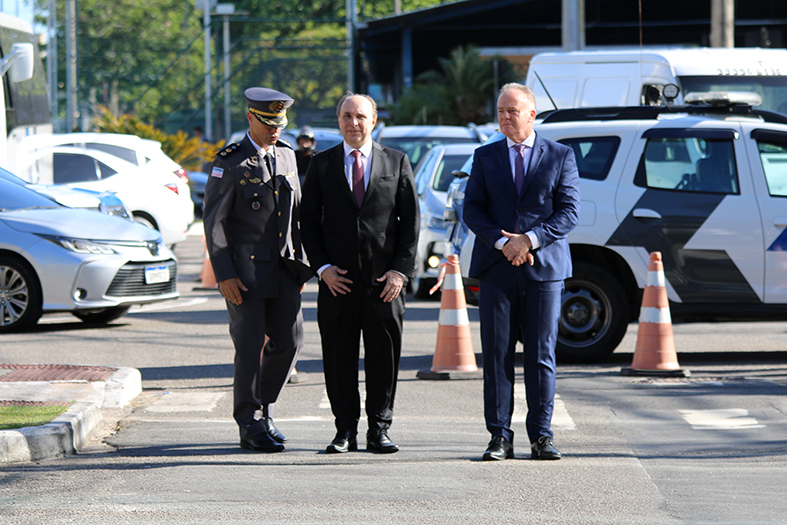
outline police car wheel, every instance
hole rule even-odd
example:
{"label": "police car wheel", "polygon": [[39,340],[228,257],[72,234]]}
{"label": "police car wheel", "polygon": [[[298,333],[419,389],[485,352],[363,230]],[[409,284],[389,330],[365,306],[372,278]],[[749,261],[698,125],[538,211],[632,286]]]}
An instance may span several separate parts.
{"label": "police car wheel", "polygon": [[23,331],[30,328],[36,324],[42,313],[42,298],[39,281],[33,269],[24,261],[14,256],[0,256],[0,333]]}
{"label": "police car wheel", "polygon": [[98,311],[75,311],[71,313],[85,323],[98,324],[104,324],[122,317],[129,311],[130,306],[120,306],[108,308]]}
{"label": "police car wheel", "polygon": [[628,303],[623,286],[604,268],[591,263],[577,262],[574,266],[573,278],[567,280],[562,300],[556,356],[559,361],[567,363],[587,363],[601,360],[612,353],[625,335],[629,318]]}

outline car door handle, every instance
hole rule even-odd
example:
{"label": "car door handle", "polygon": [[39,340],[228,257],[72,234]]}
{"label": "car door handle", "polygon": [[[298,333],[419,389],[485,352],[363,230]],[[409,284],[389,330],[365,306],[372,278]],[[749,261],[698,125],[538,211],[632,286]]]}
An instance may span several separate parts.
{"label": "car door handle", "polygon": [[780,227],[787,227],[787,217],[776,217],[773,222],[775,226]]}
{"label": "car door handle", "polygon": [[639,208],[635,208],[632,212],[633,217],[637,218],[646,219],[662,219],[662,216],[657,212],[653,210],[649,209]]}

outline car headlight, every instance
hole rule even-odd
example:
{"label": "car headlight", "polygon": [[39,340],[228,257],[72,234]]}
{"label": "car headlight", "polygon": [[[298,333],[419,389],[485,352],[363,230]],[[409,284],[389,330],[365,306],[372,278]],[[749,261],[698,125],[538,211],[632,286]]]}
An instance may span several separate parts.
{"label": "car headlight", "polygon": [[116,253],[114,249],[109,245],[95,242],[84,239],[79,239],[55,236],[41,235],[41,237],[72,252],[83,254],[107,254],[107,255]]}
{"label": "car headlight", "polygon": [[128,209],[125,205],[121,204],[115,205],[107,205],[103,203],[99,203],[99,212],[109,215],[121,217],[127,219],[131,219],[131,215]]}

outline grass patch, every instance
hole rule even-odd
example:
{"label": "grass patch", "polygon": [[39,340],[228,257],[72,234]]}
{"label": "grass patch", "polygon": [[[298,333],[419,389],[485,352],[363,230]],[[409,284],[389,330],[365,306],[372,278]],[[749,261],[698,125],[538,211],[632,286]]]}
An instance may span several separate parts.
{"label": "grass patch", "polygon": [[35,404],[0,406],[0,430],[8,430],[47,424],[68,410],[70,403],[68,404],[49,405]]}

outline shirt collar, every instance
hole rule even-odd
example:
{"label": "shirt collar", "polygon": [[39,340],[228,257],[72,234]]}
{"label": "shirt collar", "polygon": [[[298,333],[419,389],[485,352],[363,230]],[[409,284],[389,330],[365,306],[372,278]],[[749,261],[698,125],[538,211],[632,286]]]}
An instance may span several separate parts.
{"label": "shirt collar", "polygon": [[[359,149],[365,158],[370,158],[372,147],[373,141],[369,140],[363,145]],[[357,148],[353,148],[343,141],[343,145],[345,158],[351,155],[351,153]]]}
{"label": "shirt collar", "polygon": [[[530,135],[526,138],[524,142],[521,143],[526,146],[532,148],[534,144],[536,134],[533,130]],[[507,146],[509,148],[513,147],[516,143],[506,136]]]}

